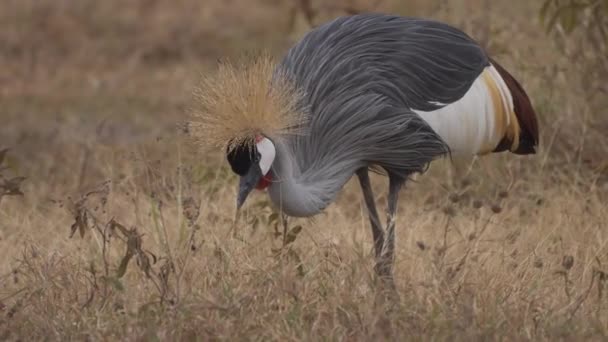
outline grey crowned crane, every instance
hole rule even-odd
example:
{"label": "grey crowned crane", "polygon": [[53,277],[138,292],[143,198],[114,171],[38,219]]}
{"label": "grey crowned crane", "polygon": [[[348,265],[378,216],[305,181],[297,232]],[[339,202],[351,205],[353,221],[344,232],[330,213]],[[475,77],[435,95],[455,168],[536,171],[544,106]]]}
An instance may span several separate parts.
{"label": "grey crowned crane", "polygon": [[[399,191],[411,174],[423,172],[431,161],[444,155],[478,155],[506,151],[516,154],[533,154],[538,142],[537,119],[528,96],[517,80],[494,60],[470,37],[458,29],[436,21],[379,14],[363,14],[338,18],[310,31],[276,64],[267,55],[242,64],[220,64],[217,75],[204,78],[197,93],[199,107],[193,112],[192,133],[205,144],[224,148],[233,171],[240,176],[237,204],[239,209],[253,189],[266,189],[273,203],[287,216],[310,217],[324,210],[353,175],[358,177],[371,224],[376,260],[376,272],[380,277],[391,278],[394,260],[395,220]],[[368,173],[370,168],[382,170],[389,178],[386,231],[382,226],[376,207]]]}

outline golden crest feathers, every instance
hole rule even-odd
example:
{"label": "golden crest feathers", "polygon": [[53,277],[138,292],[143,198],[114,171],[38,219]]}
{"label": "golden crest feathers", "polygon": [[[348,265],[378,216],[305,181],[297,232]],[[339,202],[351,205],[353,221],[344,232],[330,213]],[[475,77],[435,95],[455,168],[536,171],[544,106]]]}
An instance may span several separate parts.
{"label": "golden crest feathers", "polygon": [[212,75],[204,75],[198,87],[194,92],[195,103],[190,115],[190,132],[194,139],[205,147],[227,147],[231,149],[240,144],[249,144],[253,142],[256,135],[261,134],[271,138],[284,134],[297,134],[304,121],[304,115],[296,109],[301,95],[288,76],[276,70],[276,65],[270,56],[264,54],[248,60],[237,63],[221,62],[216,73]]}

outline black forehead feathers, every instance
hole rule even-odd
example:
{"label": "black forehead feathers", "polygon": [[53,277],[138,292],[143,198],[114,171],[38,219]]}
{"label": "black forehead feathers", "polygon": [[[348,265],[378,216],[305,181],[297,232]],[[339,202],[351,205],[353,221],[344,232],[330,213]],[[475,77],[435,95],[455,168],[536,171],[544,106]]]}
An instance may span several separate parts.
{"label": "black forehead feathers", "polygon": [[258,154],[259,154],[254,144],[242,143],[231,149],[229,148],[227,151],[227,159],[231,166],[233,172],[241,176],[245,175],[249,170],[253,162],[259,160]]}

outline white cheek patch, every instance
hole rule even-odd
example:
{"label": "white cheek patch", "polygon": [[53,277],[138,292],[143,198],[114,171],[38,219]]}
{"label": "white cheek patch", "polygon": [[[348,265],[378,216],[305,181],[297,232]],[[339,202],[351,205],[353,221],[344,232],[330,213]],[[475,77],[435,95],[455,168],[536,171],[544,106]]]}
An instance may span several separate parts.
{"label": "white cheek patch", "polygon": [[268,138],[264,138],[256,143],[257,150],[260,154],[260,158],[259,165],[263,175],[267,175],[273,163],[275,158],[276,152],[274,145]]}

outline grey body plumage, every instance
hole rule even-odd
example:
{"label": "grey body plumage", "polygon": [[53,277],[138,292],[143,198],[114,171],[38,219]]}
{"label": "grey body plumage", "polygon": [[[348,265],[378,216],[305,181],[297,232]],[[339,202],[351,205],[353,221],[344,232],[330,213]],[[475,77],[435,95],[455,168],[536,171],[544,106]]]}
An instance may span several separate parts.
{"label": "grey body plumage", "polygon": [[280,143],[278,158],[287,158],[291,160],[278,163],[273,173],[278,178],[269,188],[271,199],[288,214],[294,216],[310,216],[317,213],[333,200],[346,181],[360,168],[370,166],[380,167],[395,177],[405,179],[413,173],[422,171],[430,161],[448,152],[448,148],[441,139],[413,110],[434,110],[463,96],[488,62],[486,55],[478,45],[462,32],[439,22],[385,15],[367,14],[336,19],[310,32],[288,52],[279,66],[305,94],[300,105],[309,116],[306,134],[287,137]]}

